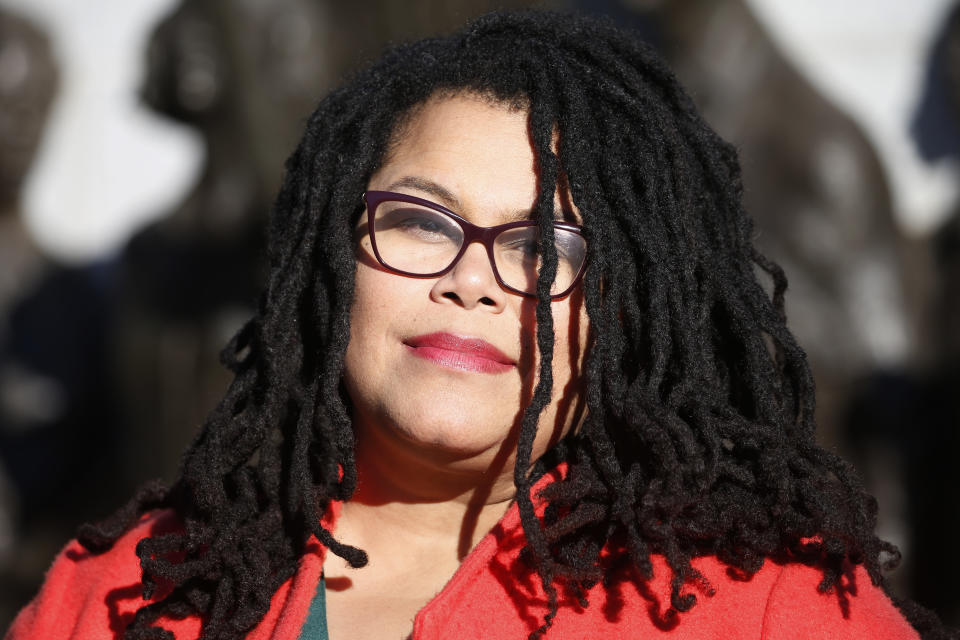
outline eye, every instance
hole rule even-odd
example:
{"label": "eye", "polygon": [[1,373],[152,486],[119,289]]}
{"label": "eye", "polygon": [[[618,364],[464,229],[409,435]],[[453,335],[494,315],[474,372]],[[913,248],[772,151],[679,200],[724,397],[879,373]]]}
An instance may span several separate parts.
{"label": "eye", "polygon": [[[505,232],[498,238],[498,245],[503,255],[515,260],[522,260],[528,263],[537,262],[542,258],[538,244],[538,229],[534,227],[526,227]],[[558,260],[565,262],[582,253],[583,241],[581,237],[561,228],[555,228],[554,239],[554,247]]]}
{"label": "eye", "polygon": [[413,206],[386,208],[377,212],[376,231],[380,233],[400,234],[410,239],[422,242],[458,242],[462,234],[459,227],[452,219],[431,210]]}
{"label": "eye", "polygon": [[519,257],[532,259],[538,257],[539,254],[537,238],[533,237],[527,238],[520,238],[512,240],[504,244],[503,248],[508,251],[513,253]]}
{"label": "eye", "polygon": [[421,233],[439,233],[443,231],[443,226],[435,219],[425,216],[419,216],[411,215],[403,218],[397,222],[396,227],[412,232]]}

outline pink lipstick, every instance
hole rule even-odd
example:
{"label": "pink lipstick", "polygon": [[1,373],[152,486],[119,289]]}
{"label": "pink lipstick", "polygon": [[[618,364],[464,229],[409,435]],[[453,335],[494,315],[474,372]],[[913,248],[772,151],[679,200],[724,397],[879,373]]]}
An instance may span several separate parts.
{"label": "pink lipstick", "polygon": [[431,361],[440,366],[466,371],[482,373],[499,373],[511,370],[515,366],[513,360],[491,344],[481,339],[461,337],[444,331],[408,338],[404,343],[413,355]]}

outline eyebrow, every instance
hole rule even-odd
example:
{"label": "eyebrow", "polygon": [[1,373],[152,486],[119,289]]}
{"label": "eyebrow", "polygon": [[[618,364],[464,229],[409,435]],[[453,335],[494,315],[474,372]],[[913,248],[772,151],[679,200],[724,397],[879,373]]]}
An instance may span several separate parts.
{"label": "eyebrow", "polygon": [[[390,184],[385,190],[394,191],[399,188],[408,188],[418,190],[436,197],[448,208],[462,215],[463,206],[457,197],[443,186],[431,180],[417,176],[405,176]],[[518,209],[504,216],[504,222],[522,221],[531,219],[531,209]],[[557,206],[554,213],[554,219],[558,221],[575,221],[575,216]]]}
{"label": "eyebrow", "polygon": [[458,211],[462,210],[462,205],[458,199],[448,190],[440,184],[424,178],[416,176],[406,176],[394,182],[389,185],[386,190],[393,191],[399,188],[409,188],[418,190],[427,193],[440,199],[444,205],[453,210]]}

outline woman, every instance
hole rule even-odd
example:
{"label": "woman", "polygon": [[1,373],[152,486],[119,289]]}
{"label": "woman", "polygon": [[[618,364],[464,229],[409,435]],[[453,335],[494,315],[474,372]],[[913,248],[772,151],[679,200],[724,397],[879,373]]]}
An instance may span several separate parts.
{"label": "woman", "polygon": [[[9,637],[240,638],[491,638],[918,637],[913,625],[934,624],[914,605],[898,611],[882,590],[881,568],[895,564],[898,552],[873,534],[876,507],[846,463],[816,446],[813,436],[813,386],[804,355],[784,324],[784,274],[752,248],[735,152],[703,123],[671,74],[647,47],[607,24],[549,13],[489,15],[452,36],[399,47],[321,102],[291,160],[272,220],[269,282],[258,313],[223,352],[237,378],[184,458],[181,476],[169,490],[149,485],[109,521],[86,527],[56,562],[39,597],[17,618]],[[757,266],[772,279],[772,296],[756,278]]]}

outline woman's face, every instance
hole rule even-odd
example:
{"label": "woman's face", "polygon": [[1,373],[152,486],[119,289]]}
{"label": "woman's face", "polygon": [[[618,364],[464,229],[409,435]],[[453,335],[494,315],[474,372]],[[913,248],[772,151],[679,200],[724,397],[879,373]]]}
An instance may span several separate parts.
{"label": "woman's face", "polygon": [[[453,269],[439,278],[404,277],[385,270],[373,256],[363,217],[358,235],[358,263],[345,377],[354,408],[354,422],[359,446],[423,463],[466,471],[511,470],[522,411],[529,402],[538,377],[539,358],[536,352],[535,299],[508,292],[497,283],[483,244],[471,244]],[[444,205],[475,224],[490,227],[530,215],[538,190],[525,110],[512,110],[471,95],[432,99],[419,108],[403,128],[385,164],[371,178],[368,189],[406,193]],[[553,400],[541,417],[533,453],[535,459],[574,425],[583,411],[579,381],[587,340],[588,324],[580,288],[551,304],[555,330]],[[569,202],[566,193],[556,193],[556,203]],[[566,218],[576,217],[575,211],[566,211]]]}

